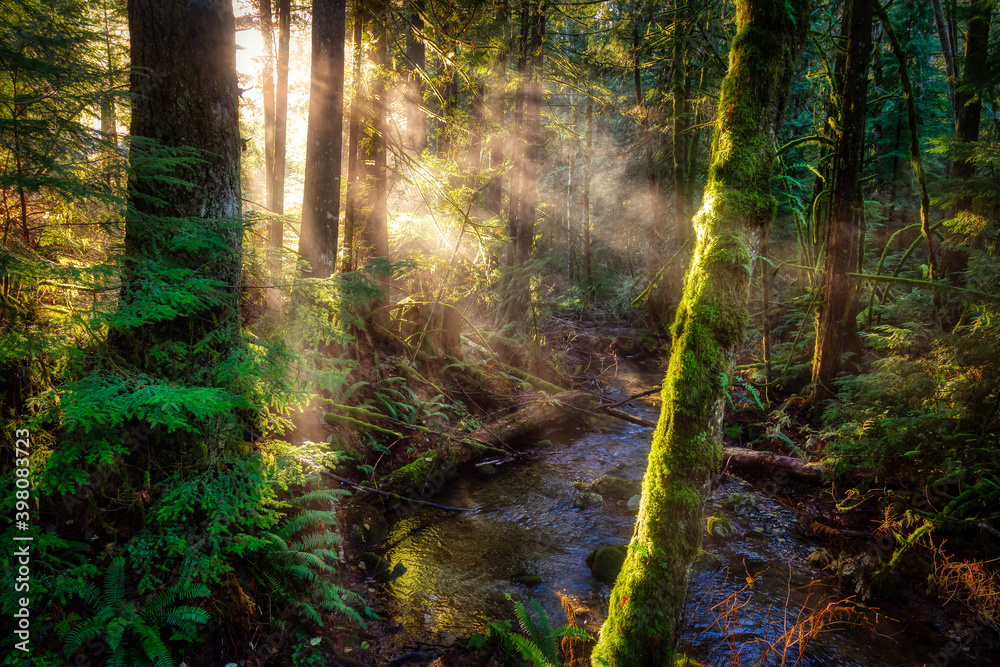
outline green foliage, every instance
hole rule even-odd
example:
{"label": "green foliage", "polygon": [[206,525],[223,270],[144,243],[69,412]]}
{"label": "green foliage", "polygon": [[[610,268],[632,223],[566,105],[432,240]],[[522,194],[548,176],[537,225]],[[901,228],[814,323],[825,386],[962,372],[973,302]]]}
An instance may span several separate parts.
{"label": "green foliage", "polygon": [[[996,409],[996,397],[1000,391],[1000,373],[995,362],[1000,354],[1000,320],[994,310],[981,307],[968,324],[957,327],[953,333],[933,339],[920,324],[883,325],[867,336],[869,344],[885,353],[866,374],[842,379],[839,399],[829,410],[825,418],[837,425],[836,438],[828,451],[840,470],[860,466],[871,470],[875,482],[900,482],[913,489],[947,478],[962,480],[964,485],[986,492],[977,482],[998,476],[1000,465],[994,443],[1000,439],[1000,417]],[[962,513],[969,517],[986,508],[993,493],[963,507]]]}
{"label": "green foliage", "polygon": [[593,641],[593,636],[575,625],[565,625],[559,628],[554,628],[545,610],[536,599],[531,598],[527,606],[520,602],[515,602],[515,613],[522,635],[512,630],[510,621],[489,622],[487,635],[474,634],[466,645],[470,648],[478,648],[488,645],[493,645],[511,655],[517,654],[534,667],[548,667],[560,664],[557,638],[568,637],[584,641]]}
{"label": "green foliage", "polygon": [[108,656],[105,664],[111,667],[174,667],[175,663],[163,636],[164,631],[169,627],[174,629],[168,641],[179,640],[194,641],[201,626],[211,618],[207,610],[178,603],[196,597],[206,597],[210,595],[208,588],[199,584],[163,589],[142,603],[129,599],[125,591],[125,568],[123,559],[117,556],[110,564],[105,576],[103,591],[89,583],[79,590],[79,595],[93,610],[91,615],[74,626],[65,637],[63,651],[68,659],[89,639],[102,638],[106,644]]}

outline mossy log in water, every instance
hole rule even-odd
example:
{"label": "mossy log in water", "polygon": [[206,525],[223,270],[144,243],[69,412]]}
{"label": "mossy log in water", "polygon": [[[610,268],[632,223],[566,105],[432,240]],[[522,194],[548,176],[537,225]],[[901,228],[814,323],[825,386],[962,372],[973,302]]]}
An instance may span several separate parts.
{"label": "mossy log in water", "polygon": [[776,209],[770,189],[775,144],[775,127],[779,123],[797,54],[808,27],[808,3],[804,0],[737,0],[737,33],[730,49],[730,66],[721,88],[708,178],[702,206],[694,220],[697,242],[673,328],[673,348],[662,392],[662,412],[653,438],[636,527],[624,565],[611,596],[609,613],[592,657],[593,665],[609,664],[615,667],[674,665],[677,660],[675,636],[686,591],[689,568],[698,553],[702,537],[704,501],[722,456],[721,427],[726,388],[733,370],[733,350],[743,337],[749,317],[747,305],[751,270],[760,245]]}

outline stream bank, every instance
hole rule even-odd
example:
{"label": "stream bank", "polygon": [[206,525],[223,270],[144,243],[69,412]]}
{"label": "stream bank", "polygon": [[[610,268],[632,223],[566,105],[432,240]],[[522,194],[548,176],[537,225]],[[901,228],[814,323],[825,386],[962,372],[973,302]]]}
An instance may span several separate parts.
{"label": "stream bank", "polygon": [[[593,549],[628,543],[635,517],[625,498],[604,498],[602,503],[581,507],[578,484],[609,475],[640,483],[646,463],[650,434],[647,428],[603,417],[592,424],[587,418],[543,435],[535,443],[531,460],[461,470],[433,501],[468,512],[419,509],[391,523],[379,550],[394,570],[391,581],[372,584],[378,610],[386,618],[377,652],[379,665],[413,654],[416,659],[392,664],[427,664],[474,632],[484,632],[488,620],[513,618],[513,600],[538,599],[555,626],[564,623],[569,608],[578,624],[595,635],[603,622],[612,585],[594,578],[585,561]],[[781,636],[793,626],[827,623],[829,631],[813,636],[798,665],[886,666],[937,664],[954,622],[918,595],[898,594],[877,609],[853,604],[838,582],[814,566],[825,545],[812,534],[804,516],[790,507],[817,500],[820,491],[782,478],[744,480],[726,471],[714,489],[705,514],[730,520],[733,530],[726,537],[708,536],[691,578],[682,649],[697,660],[714,665],[754,664],[789,643]],[[663,373],[655,364],[622,360],[603,380],[621,398],[657,386]],[[654,421],[660,408],[657,395],[633,403],[631,413]],[[961,664],[962,652],[946,655],[949,664]]]}

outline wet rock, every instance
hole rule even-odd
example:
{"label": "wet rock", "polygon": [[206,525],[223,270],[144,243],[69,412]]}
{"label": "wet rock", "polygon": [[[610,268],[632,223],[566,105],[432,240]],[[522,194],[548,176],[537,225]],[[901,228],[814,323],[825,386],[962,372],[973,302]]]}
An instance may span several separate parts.
{"label": "wet rock", "polygon": [[629,510],[634,512],[638,510],[641,502],[641,496],[637,494],[632,496],[628,501],[627,505]]}
{"label": "wet rock", "polygon": [[593,576],[598,579],[607,582],[613,582],[617,578],[625,559],[627,552],[627,547],[603,547],[593,551],[586,557],[586,563],[590,568]]}
{"label": "wet rock", "polygon": [[609,476],[599,478],[592,483],[587,490],[593,493],[597,493],[603,496],[619,499],[626,499],[640,492],[640,486],[636,483],[622,478]]}
{"label": "wet rock", "polygon": [[600,494],[588,492],[582,492],[575,497],[573,504],[575,508],[585,508],[590,506],[603,504],[604,499]]}
{"label": "wet rock", "polygon": [[756,495],[749,493],[734,492],[730,494],[723,503],[723,506],[730,510],[741,511],[745,511],[751,508],[757,508],[759,501]]}
{"label": "wet rock", "polygon": [[541,577],[537,575],[527,574],[523,574],[514,577],[513,580],[514,583],[518,583],[530,586],[533,586],[541,583],[542,581]]}
{"label": "wet rock", "polygon": [[359,565],[365,572],[368,577],[375,577],[386,573],[390,571],[390,562],[383,557],[373,552],[364,552],[359,555]]}
{"label": "wet rock", "polygon": [[557,478],[548,478],[542,480],[538,488],[542,495],[551,499],[557,499],[568,498],[575,495],[576,492],[573,485],[568,480]]}
{"label": "wet rock", "polygon": [[717,556],[701,549],[693,564],[694,571],[705,572],[717,570],[722,567],[722,562]]}
{"label": "wet rock", "polygon": [[710,516],[707,521],[707,530],[710,536],[718,537],[724,539],[728,539],[736,535],[737,529],[735,525],[728,519],[724,517]]}
{"label": "wet rock", "polygon": [[350,531],[365,544],[370,546],[378,544],[387,538],[389,533],[389,526],[382,512],[368,503],[360,503],[347,511],[345,521]]}
{"label": "wet rock", "polygon": [[476,471],[478,475],[485,477],[491,476],[496,474],[497,470],[495,465],[491,464],[484,464],[486,465],[479,466]]}

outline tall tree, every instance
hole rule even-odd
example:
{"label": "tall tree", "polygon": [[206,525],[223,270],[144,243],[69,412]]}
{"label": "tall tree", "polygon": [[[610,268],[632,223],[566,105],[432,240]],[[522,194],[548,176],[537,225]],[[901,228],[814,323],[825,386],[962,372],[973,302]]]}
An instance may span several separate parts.
{"label": "tall tree", "polygon": [[271,0],[258,0],[258,10],[262,40],[263,61],[262,66],[262,86],[264,129],[265,165],[265,193],[267,209],[273,211],[274,201],[273,181],[274,165],[275,95],[274,68],[275,61],[274,52],[273,13]]}
{"label": "tall tree", "polygon": [[536,212],[538,201],[538,180],[541,134],[542,82],[544,62],[544,42],[546,27],[546,12],[543,0],[538,0],[532,8],[530,19],[530,38],[528,44],[528,63],[526,89],[524,104],[524,136],[525,150],[521,166],[522,172],[516,245],[516,260],[522,264],[530,259],[534,239]]}
{"label": "tall tree", "polygon": [[618,667],[674,664],[677,630],[686,590],[688,570],[702,542],[704,502],[721,459],[722,418],[727,380],[733,372],[735,346],[742,340],[748,321],[749,275],[764,235],[776,212],[770,186],[776,135],[797,55],[808,28],[808,3],[804,0],[738,0],[736,6],[737,32],[730,49],[729,67],[720,92],[711,160],[702,207],[694,219],[697,241],[673,327],[673,343],[668,370],[663,384],[661,417],[654,434],[644,479],[638,518],[626,559],[611,595],[609,613],[592,657],[594,666],[606,661]]}
{"label": "tall tree", "polygon": [[336,262],[340,205],[343,117],[344,55],[346,0],[313,0],[311,78],[302,219],[298,254],[310,264],[310,276],[326,278],[335,271]]}
{"label": "tall tree", "polygon": [[375,33],[375,46],[372,63],[375,67],[367,100],[367,115],[363,128],[365,139],[362,143],[360,157],[363,163],[364,181],[363,191],[367,199],[367,214],[364,218],[364,225],[357,229],[355,239],[359,265],[369,262],[375,258],[387,258],[389,253],[387,223],[387,172],[386,79],[388,61],[387,38],[385,21],[387,17],[386,8],[383,4],[372,17],[372,26]]}
{"label": "tall tree", "polygon": [[423,15],[425,0],[407,0],[408,9],[406,31],[406,46],[407,68],[409,73],[406,100],[406,122],[407,140],[416,152],[422,152],[427,146],[427,116],[423,106],[423,77],[425,76],[426,48],[421,34],[424,27]]}
{"label": "tall tree", "polygon": [[362,75],[363,39],[367,18],[364,6],[356,6],[355,11],[353,31],[352,79],[353,92],[350,108],[349,123],[348,170],[343,246],[344,250],[342,270],[346,272],[355,270],[354,240],[355,236],[355,227],[359,217],[359,148],[365,103],[362,98],[366,95]]}
{"label": "tall tree", "polygon": [[591,208],[590,204],[592,169],[593,135],[593,119],[594,115],[593,102],[589,102],[586,109],[585,132],[585,146],[583,170],[582,199],[583,231],[583,259],[587,288],[593,288],[595,284],[594,279],[592,261],[591,232]]}
{"label": "tall tree", "polygon": [[[185,162],[171,175],[179,178],[164,182],[150,169],[133,168],[130,184],[132,194],[126,220],[119,328],[111,334],[111,342],[140,370],[157,375],[169,368],[188,368],[197,377],[237,348],[240,331],[239,311],[242,239],[237,77],[235,63],[235,23],[231,0],[132,0],[128,6],[132,62],[131,160],[134,168],[145,163],[150,139],[167,150],[190,146],[198,150],[198,160]],[[196,294],[195,304],[175,300],[179,293]],[[205,376],[202,383],[216,384],[234,381]],[[162,315],[153,321],[147,316],[150,311]]]}
{"label": "tall tree", "polygon": [[[959,141],[965,143],[978,141],[983,104],[980,93],[985,77],[985,73],[989,71],[989,37],[993,6],[992,2],[976,0],[971,3],[973,13],[968,24],[961,81],[956,91],[956,129]],[[960,158],[955,160],[953,167],[953,177],[961,179],[967,179],[972,177],[975,171],[973,163],[966,159]]]}
{"label": "tall tree", "polygon": [[[283,223],[281,217],[284,213],[284,195],[287,131],[288,85],[290,49],[290,0],[277,0],[278,20],[278,44],[274,114],[274,152],[272,161],[270,210],[275,214],[271,221],[269,237],[269,245],[279,251],[283,244]],[[280,270],[280,251],[275,254],[274,266]]]}
{"label": "tall tree", "polygon": [[850,0],[848,4],[849,20],[846,59],[839,98],[841,109],[833,172],[834,181],[832,194],[831,215],[825,238],[826,257],[820,279],[821,297],[817,307],[816,339],[812,373],[814,387],[813,400],[818,401],[829,397],[832,392],[830,383],[840,370],[841,357],[846,352],[859,350],[856,319],[858,309],[856,283],[848,274],[858,269],[858,238],[864,219],[864,200],[861,189],[868,87],[868,76],[872,47],[873,17],[873,0]]}

